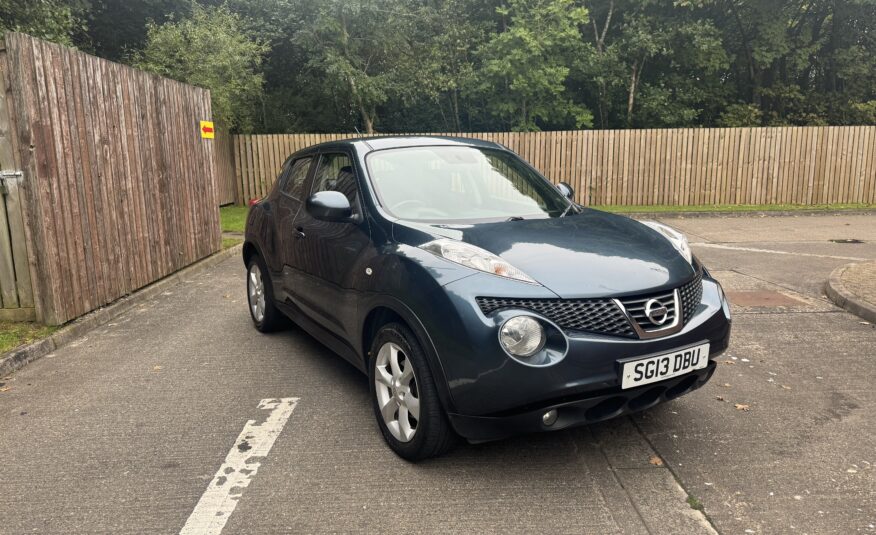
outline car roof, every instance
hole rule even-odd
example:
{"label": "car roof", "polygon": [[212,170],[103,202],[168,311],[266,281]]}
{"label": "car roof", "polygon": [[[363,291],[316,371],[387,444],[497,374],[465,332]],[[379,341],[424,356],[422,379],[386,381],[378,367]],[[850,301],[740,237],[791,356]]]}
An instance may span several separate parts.
{"label": "car roof", "polygon": [[467,146],[485,148],[496,148],[505,149],[503,145],[493,142],[472,138],[445,136],[408,135],[392,135],[390,136],[376,136],[352,138],[325,142],[312,146],[300,151],[302,153],[334,148],[353,148],[362,153],[385,149],[430,146]]}

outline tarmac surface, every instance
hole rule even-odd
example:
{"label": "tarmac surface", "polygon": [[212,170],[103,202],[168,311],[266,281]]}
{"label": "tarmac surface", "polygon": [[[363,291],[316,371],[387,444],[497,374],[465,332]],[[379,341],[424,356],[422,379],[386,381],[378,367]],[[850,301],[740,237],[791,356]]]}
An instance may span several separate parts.
{"label": "tarmac surface", "polygon": [[661,533],[876,533],[876,388],[876,327],[833,305],[823,294],[823,285],[835,267],[876,259],[876,216],[841,216],[667,218],[662,220],[688,233],[694,250],[724,286],[733,304],[733,338],[712,381],[701,390],[640,414],[587,427],[461,447],[442,458],[414,465],[397,458],[383,443],[373,419],[364,376],[297,328],[267,336],[253,330],[246,310],[243,265],[236,257],[171,289],[0,381],[0,533],[308,533],[312,532]]}

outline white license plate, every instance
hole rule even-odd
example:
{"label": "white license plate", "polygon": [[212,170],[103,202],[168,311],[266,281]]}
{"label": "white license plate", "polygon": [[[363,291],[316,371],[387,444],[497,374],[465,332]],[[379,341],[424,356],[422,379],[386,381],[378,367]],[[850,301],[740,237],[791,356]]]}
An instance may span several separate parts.
{"label": "white license plate", "polygon": [[694,370],[704,368],[708,365],[709,343],[699,345],[624,363],[622,370],[622,389],[627,389],[664,380],[681,375]]}

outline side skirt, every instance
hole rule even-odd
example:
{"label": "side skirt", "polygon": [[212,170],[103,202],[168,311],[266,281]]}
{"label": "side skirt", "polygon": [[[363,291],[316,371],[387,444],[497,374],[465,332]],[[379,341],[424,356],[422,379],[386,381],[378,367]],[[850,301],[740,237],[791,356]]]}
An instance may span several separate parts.
{"label": "side skirt", "polygon": [[286,302],[278,302],[276,304],[277,308],[296,324],[309,334],[331,350],[341,356],[352,364],[363,373],[368,373],[364,367],[363,360],[349,344],[311,319],[293,305]]}

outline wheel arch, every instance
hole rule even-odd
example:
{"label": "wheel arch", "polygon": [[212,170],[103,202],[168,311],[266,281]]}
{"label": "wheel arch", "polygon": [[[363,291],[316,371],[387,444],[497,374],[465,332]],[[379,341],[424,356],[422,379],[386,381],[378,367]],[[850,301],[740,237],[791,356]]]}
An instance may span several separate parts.
{"label": "wheel arch", "polygon": [[243,245],[242,252],[242,258],[245,265],[248,265],[250,259],[255,255],[262,256],[261,252],[257,246],[251,241],[245,241]]}
{"label": "wheel arch", "polygon": [[444,371],[432,340],[424,326],[415,313],[402,303],[389,298],[385,298],[370,304],[361,324],[360,333],[360,348],[364,369],[367,370],[371,356],[370,351],[374,338],[381,327],[389,323],[398,322],[409,328],[416,338],[426,355],[431,374],[435,380],[440,400],[445,411],[453,413],[454,407]]}

